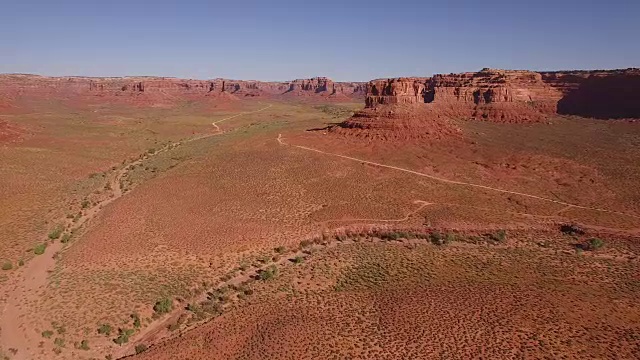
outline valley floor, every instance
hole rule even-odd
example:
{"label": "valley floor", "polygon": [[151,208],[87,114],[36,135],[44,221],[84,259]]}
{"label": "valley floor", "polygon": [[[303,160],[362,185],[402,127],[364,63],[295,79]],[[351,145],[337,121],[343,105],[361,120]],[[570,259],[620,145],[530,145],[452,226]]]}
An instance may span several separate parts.
{"label": "valley floor", "polygon": [[[635,162],[640,156],[640,127],[631,123],[560,117],[551,124],[520,125],[460,121],[463,136],[449,140],[413,142],[370,142],[325,130],[348,116],[361,105],[244,101],[216,104],[181,103],[167,108],[138,108],[122,105],[88,107],[62,102],[30,105],[30,112],[0,116],[21,134],[0,148],[0,186],[12,190],[2,196],[0,219],[2,227],[0,289],[0,355],[9,359],[117,358],[130,355],[152,359],[365,358],[586,358],[631,357],[640,352],[638,261],[640,230],[640,170]],[[579,228],[560,231],[561,224],[578,223]]]}

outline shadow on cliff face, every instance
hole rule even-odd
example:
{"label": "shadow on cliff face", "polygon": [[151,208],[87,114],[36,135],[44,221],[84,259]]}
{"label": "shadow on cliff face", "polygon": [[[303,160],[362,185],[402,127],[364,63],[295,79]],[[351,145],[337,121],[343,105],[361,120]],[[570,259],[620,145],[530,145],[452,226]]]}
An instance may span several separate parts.
{"label": "shadow on cliff face", "polygon": [[603,77],[591,77],[587,79],[576,89],[571,91],[558,102],[558,113],[566,115],[575,115],[603,119],[630,118],[640,118],[640,76],[618,75]]}

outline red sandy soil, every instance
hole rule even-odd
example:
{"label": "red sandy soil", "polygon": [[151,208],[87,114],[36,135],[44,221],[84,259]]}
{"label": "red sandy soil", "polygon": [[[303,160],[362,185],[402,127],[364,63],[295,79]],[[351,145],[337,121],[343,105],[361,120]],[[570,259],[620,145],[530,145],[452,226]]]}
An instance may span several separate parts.
{"label": "red sandy soil", "polygon": [[[66,97],[47,105],[32,99],[17,105],[24,114],[6,123],[23,125],[33,136],[3,149],[13,196],[7,198],[2,215],[17,240],[7,245],[13,265],[32,245],[46,241],[47,234],[59,223],[74,238],[64,248],[57,239],[42,256],[29,259],[24,267],[9,271],[0,296],[13,315],[3,315],[2,349],[19,346],[17,358],[50,358],[56,348],[64,359],[132,354],[135,345],[172,335],[165,327],[179,312],[153,319],[153,304],[164,296],[174,299],[178,311],[186,303],[177,299],[198,299],[232,271],[239,285],[255,274],[240,268],[245,261],[282,265],[284,271],[274,282],[256,283],[252,300],[227,305],[228,312],[199,329],[151,350],[146,358],[235,358],[385,358],[433,356],[490,357],[521,356],[609,356],[614,346],[623,355],[632,353],[637,333],[638,310],[630,299],[638,296],[632,281],[637,269],[637,249],[607,238],[607,251],[577,259],[569,237],[557,239],[557,225],[573,221],[626,235],[638,233],[640,205],[637,189],[638,128],[634,124],[604,123],[581,119],[553,119],[552,124],[501,125],[416,116],[409,107],[397,106],[381,130],[375,116],[369,118],[364,137],[335,136],[346,128],[312,131],[343,119],[340,105],[318,107],[302,102],[247,103],[217,95],[195,101],[189,96],[135,94]],[[530,247],[486,248],[481,244],[454,246],[437,254],[431,245],[408,242],[393,248],[376,241],[371,248],[339,247],[298,268],[288,258],[272,256],[274,248],[283,246],[301,256],[312,255],[295,248],[300,241],[354,226],[382,225],[404,228],[438,228],[469,232],[529,230]],[[102,323],[130,329],[132,312],[141,316],[142,325],[123,348],[94,330]],[[43,330],[58,328],[50,323],[63,324],[66,349],[41,336]],[[557,251],[539,250],[549,228],[556,230]],[[70,345],[88,339],[91,349],[85,352]],[[574,281],[601,269],[612,269],[581,282]],[[31,218],[47,220],[45,224],[26,223]],[[319,80],[310,84],[313,93],[323,83]],[[7,325],[20,330],[7,335]],[[298,291],[312,290],[300,298]]]}
{"label": "red sandy soil", "polygon": [[537,358],[542,357],[579,359],[585,356],[633,358],[638,348],[640,310],[634,299],[638,291],[631,283],[638,272],[637,245],[633,243],[633,262],[626,258],[614,259],[603,253],[596,256],[577,256],[560,240],[543,232],[529,235],[532,241],[547,241],[547,249],[524,244],[516,245],[519,235],[511,235],[509,242],[517,248],[454,244],[439,248],[432,245],[413,244],[405,240],[398,243],[351,243],[312,252],[301,265],[279,265],[280,272],[276,280],[252,282],[242,286],[253,289],[251,295],[214,320],[163,343],[134,358],[147,359],[285,359],[350,358],[369,359],[422,358]]}
{"label": "red sandy soil", "polygon": [[25,131],[19,127],[1,119],[0,120],[0,144],[4,144],[16,142],[21,140],[23,135]]}

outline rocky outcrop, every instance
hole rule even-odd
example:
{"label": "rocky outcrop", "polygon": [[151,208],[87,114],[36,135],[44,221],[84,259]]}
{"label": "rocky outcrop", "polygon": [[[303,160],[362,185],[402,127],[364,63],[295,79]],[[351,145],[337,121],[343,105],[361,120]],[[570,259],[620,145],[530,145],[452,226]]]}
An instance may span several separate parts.
{"label": "rocky outcrop", "polygon": [[592,71],[548,72],[541,74],[544,81],[560,91],[563,95],[557,104],[557,113],[562,114],[603,119],[630,118],[640,118],[640,69],[629,68],[631,69],[605,71],[601,70]]}
{"label": "rocky outcrop", "polygon": [[333,81],[325,77],[317,77],[310,79],[296,79],[290,83],[290,87],[288,91],[294,92],[295,91],[308,91],[316,93],[327,92],[334,93],[334,86]]}
{"label": "rocky outcrop", "polygon": [[427,104],[443,114],[458,118],[472,118],[503,122],[542,121],[557,114],[568,114],[601,118],[640,117],[640,69],[601,71],[540,72],[484,69],[478,72],[438,75],[428,78],[402,78],[372,81],[367,84],[365,103],[367,108],[373,108],[381,105],[402,104]]}
{"label": "rocky outcrop", "polygon": [[539,121],[547,114],[555,112],[555,105],[562,95],[560,91],[543,82],[541,74],[528,71],[511,71],[484,69],[480,72],[442,75],[436,75],[431,78],[403,78],[371,81],[367,86],[366,104],[367,108],[391,104],[428,104],[444,115],[456,118],[473,118],[504,122]]}
{"label": "rocky outcrop", "polygon": [[[640,118],[640,69],[600,71],[578,71],[544,72],[487,69],[476,72],[434,75],[430,78],[403,78],[372,80],[366,86],[365,109],[340,125],[340,129],[371,131],[378,133],[386,131],[405,131],[411,128],[418,131],[426,126],[432,134],[446,134],[452,132],[441,119],[472,119],[508,123],[538,122],[547,121],[559,114],[608,119],[613,118]],[[398,106],[403,106],[402,111],[397,110]],[[425,124],[415,124],[416,120]],[[409,137],[403,134],[398,137]]]}
{"label": "rocky outcrop", "polygon": [[425,102],[426,86],[429,78],[399,78],[397,79],[373,80],[366,85],[366,107],[370,108],[378,105],[393,104],[413,104]]}
{"label": "rocky outcrop", "polygon": [[434,112],[432,108],[405,103],[396,103],[388,105],[366,108],[362,111],[356,112],[352,117],[341,123],[330,128],[330,133],[354,136],[370,140],[439,140],[458,135],[462,132],[452,121],[449,117],[442,116]]}
{"label": "rocky outcrop", "polygon": [[5,93],[55,94],[74,95],[118,96],[127,95],[166,96],[170,97],[230,94],[237,96],[261,96],[270,97],[303,95],[308,96],[346,96],[356,98],[364,97],[364,83],[334,82],[327,78],[320,77],[309,79],[302,79],[289,82],[271,82],[232,80],[225,79],[197,80],[160,77],[132,77],[110,78],[72,77],[48,77],[33,75],[13,74],[9,75],[0,75],[0,92]]}
{"label": "rocky outcrop", "polygon": [[364,83],[344,82],[333,82],[332,80],[325,77],[315,77],[317,78],[305,79],[298,79],[289,83],[289,88],[287,93],[297,94],[299,95],[303,93],[307,94],[321,94],[327,96],[363,97],[366,90]]}
{"label": "rocky outcrop", "polygon": [[481,72],[443,75],[435,75],[427,84],[429,95],[426,101],[432,103],[442,111],[450,116],[461,118],[468,118],[502,122],[530,122],[543,121],[551,114],[555,113],[557,101],[563,96],[560,91],[543,82],[541,74],[529,71],[511,71],[488,69],[483,69]]}

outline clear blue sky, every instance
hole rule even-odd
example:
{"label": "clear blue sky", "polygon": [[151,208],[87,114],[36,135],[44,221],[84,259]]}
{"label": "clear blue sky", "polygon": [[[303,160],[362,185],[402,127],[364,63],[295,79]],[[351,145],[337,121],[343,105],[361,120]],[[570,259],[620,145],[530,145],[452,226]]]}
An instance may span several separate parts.
{"label": "clear blue sky", "polygon": [[283,80],[316,76],[328,76],[337,80],[369,80],[375,78],[409,75],[426,76],[436,73],[475,71],[484,67],[543,70],[640,67],[640,0],[530,0],[526,1],[466,0],[435,1],[379,0],[254,0],[159,0],[153,1],[125,0],[0,0],[0,73],[16,72],[55,75],[117,76],[130,75],[151,75],[206,79],[220,77],[240,79]]}

